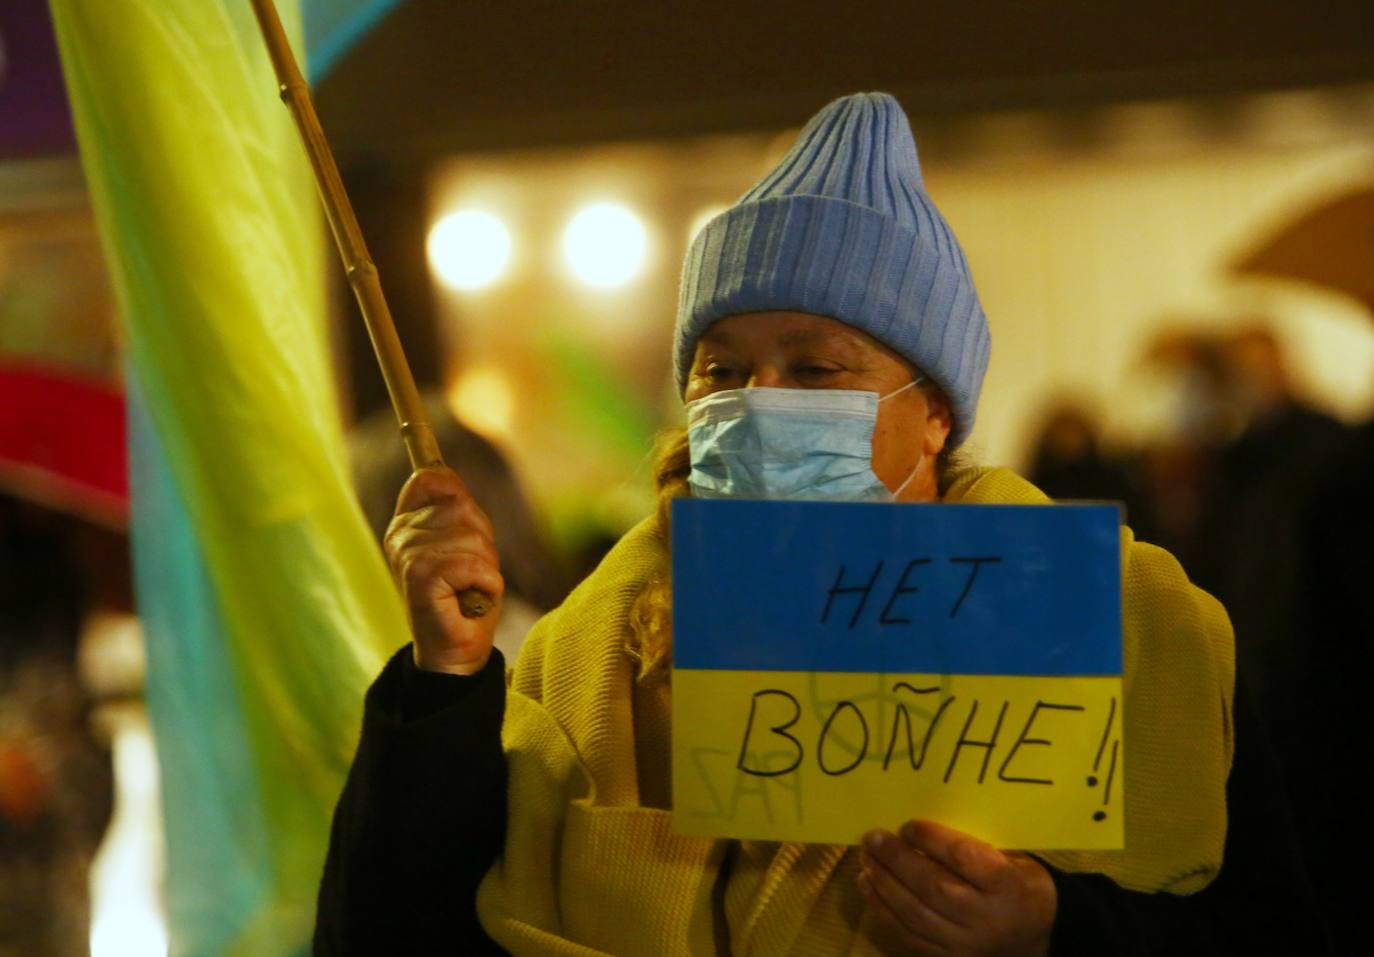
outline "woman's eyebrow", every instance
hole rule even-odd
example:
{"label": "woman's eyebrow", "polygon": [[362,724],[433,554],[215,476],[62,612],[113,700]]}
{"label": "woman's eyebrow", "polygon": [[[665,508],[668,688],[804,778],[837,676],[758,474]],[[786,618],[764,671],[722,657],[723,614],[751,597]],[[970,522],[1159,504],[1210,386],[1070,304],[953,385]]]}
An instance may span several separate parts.
{"label": "woman's eyebrow", "polygon": [[782,335],[778,342],[785,347],[820,347],[840,350],[847,354],[855,354],[858,350],[858,345],[852,337],[839,332],[827,330],[796,330]]}
{"label": "woman's eyebrow", "polygon": [[[788,348],[803,347],[836,349],[852,355],[861,351],[860,344],[854,337],[839,331],[807,329],[788,331],[779,336],[777,344]],[[702,334],[699,341],[709,346],[731,349],[737,346],[737,338],[724,331],[709,330]]]}

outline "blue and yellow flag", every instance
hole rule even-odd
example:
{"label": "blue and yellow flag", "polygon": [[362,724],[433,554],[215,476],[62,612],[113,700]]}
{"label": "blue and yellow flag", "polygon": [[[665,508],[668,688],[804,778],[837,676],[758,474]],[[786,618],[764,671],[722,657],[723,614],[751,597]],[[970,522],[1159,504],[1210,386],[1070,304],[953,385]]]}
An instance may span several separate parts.
{"label": "blue and yellow flag", "polygon": [[691,835],[854,844],[869,828],[895,828],[912,817],[935,820],[1007,848],[1115,849],[1123,842],[1122,621],[1119,514],[1113,506],[914,505],[808,502],[678,500],[673,503],[673,809],[676,828]]}
{"label": "blue and yellow flag", "polygon": [[[331,813],[356,742],[364,687],[407,633],[399,600],[352,496],[325,343],[324,235],[310,171],[275,82],[248,0],[51,0],[85,173],[124,322],[131,407],[132,505],[139,603],[149,650],[148,702],[159,747],[168,851],[167,884],[173,954],[301,953],[308,943]],[[300,37],[300,15],[295,0],[278,4],[289,33]]]}

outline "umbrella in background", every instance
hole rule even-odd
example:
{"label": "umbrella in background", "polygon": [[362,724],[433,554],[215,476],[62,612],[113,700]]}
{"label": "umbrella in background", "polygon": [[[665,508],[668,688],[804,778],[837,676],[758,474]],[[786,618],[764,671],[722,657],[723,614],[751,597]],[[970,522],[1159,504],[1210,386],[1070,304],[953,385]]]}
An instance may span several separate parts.
{"label": "umbrella in background", "polygon": [[119,389],[106,381],[58,368],[8,362],[0,354],[0,491],[115,529],[128,527],[128,493],[124,399]]}
{"label": "umbrella in background", "polygon": [[1232,270],[1239,273],[1260,274],[1298,280],[1326,287],[1354,297],[1374,313],[1374,186],[1364,186],[1322,203],[1290,221],[1233,264]]}

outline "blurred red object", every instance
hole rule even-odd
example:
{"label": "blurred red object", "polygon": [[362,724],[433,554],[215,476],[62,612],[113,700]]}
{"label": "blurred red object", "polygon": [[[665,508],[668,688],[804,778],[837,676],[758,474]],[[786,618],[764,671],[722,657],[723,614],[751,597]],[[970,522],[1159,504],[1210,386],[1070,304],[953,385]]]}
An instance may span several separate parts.
{"label": "blurred red object", "polygon": [[13,824],[23,826],[31,825],[40,817],[46,805],[50,783],[42,769],[40,760],[33,754],[29,742],[16,738],[8,739],[0,738],[0,817]]}
{"label": "blurred red object", "polygon": [[0,364],[0,491],[116,529],[128,528],[128,485],[125,409],[123,393],[108,383],[34,365]]}

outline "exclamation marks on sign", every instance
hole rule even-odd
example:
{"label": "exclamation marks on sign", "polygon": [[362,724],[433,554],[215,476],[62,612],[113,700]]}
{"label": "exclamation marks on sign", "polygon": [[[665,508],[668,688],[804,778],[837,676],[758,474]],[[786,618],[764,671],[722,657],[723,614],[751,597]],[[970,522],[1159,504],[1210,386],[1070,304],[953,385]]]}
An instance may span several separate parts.
{"label": "exclamation marks on sign", "polygon": [[[1115,696],[1111,700],[1108,718],[1096,755],[1091,774],[1087,778],[1087,786],[1096,787],[1099,782],[1098,774],[1101,766],[1107,743],[1113,729],[1117,702]],[[1112,741],[1111,752],[1107,770],[1102,802],[1103,809],[1109,805],[1111,792],[1118,760],[1120,738]],[[1099,822],[1106,820],[1107,814],[1105,810],[1100,809],[1093,814],[1093,820]]]}

